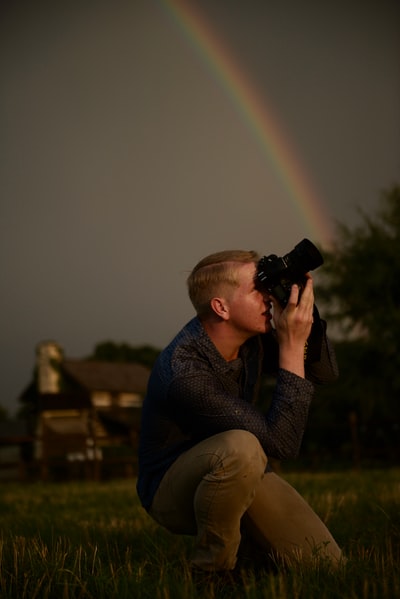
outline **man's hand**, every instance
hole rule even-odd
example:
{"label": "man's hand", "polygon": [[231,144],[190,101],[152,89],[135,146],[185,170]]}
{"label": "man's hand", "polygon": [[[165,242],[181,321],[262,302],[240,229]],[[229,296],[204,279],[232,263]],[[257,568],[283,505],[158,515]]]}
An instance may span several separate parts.
{"label": "man's hand", "polygon": [[310,334],[313,318],[313,313],[314,297],[312,277],[308,273],[306,284],[300,296],[300,290],[298,285],[293,285],[289,299],[285,308],[283,309],[276,300],[272,298],[274,309],[274,324],[276,329],[279,346],[279,363],[280,367],[304,377],[304,350],[305,344]]}

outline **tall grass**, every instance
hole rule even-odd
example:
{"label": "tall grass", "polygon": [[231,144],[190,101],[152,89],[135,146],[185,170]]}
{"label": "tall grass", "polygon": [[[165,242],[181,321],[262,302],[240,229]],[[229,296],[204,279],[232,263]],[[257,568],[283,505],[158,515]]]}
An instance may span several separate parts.
{"label": "tall grass", "polygon": [[173,536],[156,525],[140,507],[135,491],[135,481],[129,480],[101,483],[81,482],[50,484],[3,484],[0,488],[0,599],[146,599],[186,599],[200,597],[208,598],[283,599],[392,599],[400,597],[400,470],[359,472],[343,472],[324,474],[286,474],[285,478],[297,488],[321,516],[343,548],[348,560],[339,571],[331,572],[321,563],[312,568],[301,567],[273,572],[251,568],[241,572],[234,583],[219,577],[200,582],[192,577],[188,560],[193,541],[190,537]]}

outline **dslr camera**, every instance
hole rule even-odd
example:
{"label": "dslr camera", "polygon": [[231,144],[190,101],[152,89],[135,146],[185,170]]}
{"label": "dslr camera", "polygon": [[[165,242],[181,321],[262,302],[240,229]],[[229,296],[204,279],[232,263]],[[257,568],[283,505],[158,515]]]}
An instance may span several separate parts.
{"label": "dslr camera", "polygon": [[281,257],[272,254],[261,258],[258,263],[256,278],[256,286],[261,291],[266,291],[276,298],[283,307],[287,304],[293,283],[299,285],[301,291],[305,284],[306,280],[305,274],[323,264],[323,258],[319,251],[313,243],[307,239],[303,239],[287,254]]}

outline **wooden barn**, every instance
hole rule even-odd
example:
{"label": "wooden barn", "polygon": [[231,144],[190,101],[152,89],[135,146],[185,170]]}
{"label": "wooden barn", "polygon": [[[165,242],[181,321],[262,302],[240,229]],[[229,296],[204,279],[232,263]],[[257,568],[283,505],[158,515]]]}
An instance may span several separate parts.
{"label": "wooden barn", "polygon": [[98,479],[109,477],[134,475],[136,471],[138,437],[142,404],[150,372],[148,368],[139,364],[70,359],[65,358],[61,347],[53,341],[39,343],[37,349],[35,373],[32,381],[20,397],[33,439],[31,460],[38,468],[41,479],[70,476],[78,476]]}

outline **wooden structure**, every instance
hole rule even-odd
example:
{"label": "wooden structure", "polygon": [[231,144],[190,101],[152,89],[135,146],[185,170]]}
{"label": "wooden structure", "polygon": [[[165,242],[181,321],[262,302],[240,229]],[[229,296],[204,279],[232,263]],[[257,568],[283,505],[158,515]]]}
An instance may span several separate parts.
{"label": "wooden structure", "polygon": [[114,476],[133,476],[136,472],[138,438],[142,403],[150,371],[141,364],[65,359],[61,348],[54,342],[40,343],[37,349],[37,365],[34,379],[19,398],[25,407],[33,440],[32,460],[37,466],[40,477],[44,480],[69,477],[81,477],[97,479]]}

